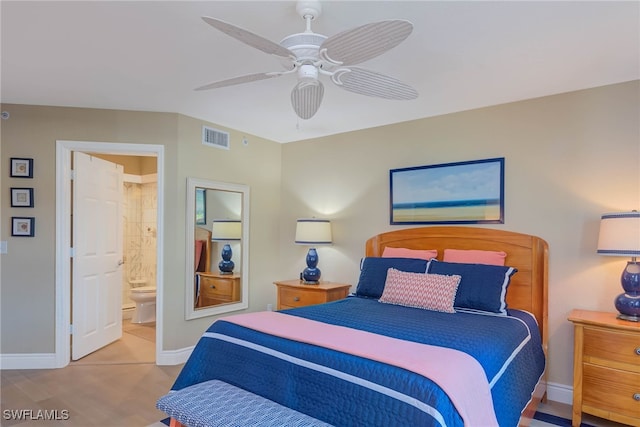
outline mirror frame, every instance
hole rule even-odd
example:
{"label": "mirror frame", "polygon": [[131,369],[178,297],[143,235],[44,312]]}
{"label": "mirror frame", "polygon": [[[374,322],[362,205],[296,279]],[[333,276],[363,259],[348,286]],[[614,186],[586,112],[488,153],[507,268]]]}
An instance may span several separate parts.
{"label": "mirror frame", "polygon": [[[185,272],[185,319],[189,320],[231,312],[248,308],[249,270],[249,201],[250,197],[249,186],[242,184],[235,184],[188,177],[187,181],[186,214],[186,256],[185,261],[186,265]],[[241,298],[240,302],[219,305],[206,308],[195,309],[194,274],[193,268],[195,252],[194,244],[195,232],[195,198],[196,188],[203,188],[215,190],[236,192],[241,193],[242,210],[241,214],[242,226],[241,281]]]}

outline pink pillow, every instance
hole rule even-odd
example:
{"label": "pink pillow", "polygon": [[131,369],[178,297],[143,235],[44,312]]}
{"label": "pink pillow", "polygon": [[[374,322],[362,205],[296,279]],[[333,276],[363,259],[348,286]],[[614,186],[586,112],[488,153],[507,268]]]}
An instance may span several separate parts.
{"label": "pink pillow", "polygon": [[429,260],[437,257],[437,250],[420,250],[404,248],[385,247],[383,251],[382,257],[401,258],[409,258]]}
{"label": "pink pillow", "polygon": [[379,302],[405,306],[449,313],[455,313],[453,306],[461,276],[457,275],[445,275],[405,272],[391,268],[389,268],[387,274],[384,290]]}
{"label": "pink pillow", "polygon": [[504,266],[505,264],[506,253],[501,251],[468,250],[467,250],[445,249],[444,253],[443,262],[460,263],[481,264]]}

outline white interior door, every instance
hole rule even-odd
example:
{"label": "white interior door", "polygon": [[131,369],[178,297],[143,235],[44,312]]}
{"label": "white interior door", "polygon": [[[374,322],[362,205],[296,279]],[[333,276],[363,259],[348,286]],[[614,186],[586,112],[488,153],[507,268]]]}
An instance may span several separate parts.
{"label": "white interior door", "polygon": [[72,360],[76,360],[122,337],[122,285],[123,219],[122,215],[123,193],[123,167],[107,161],[79,152],[73,152],[73,167],[75,174],[73,182],[72,246],[74,250],[72,264]]}

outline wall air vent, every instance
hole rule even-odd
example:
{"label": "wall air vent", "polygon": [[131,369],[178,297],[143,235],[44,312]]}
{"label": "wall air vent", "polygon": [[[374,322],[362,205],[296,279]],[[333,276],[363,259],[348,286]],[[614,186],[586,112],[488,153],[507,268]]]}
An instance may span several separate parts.
{"label": "wall air vent", "polygon": [[230,140],[229,133],[219,130],[205,126],[202,126],[202,144],[213,147],[225,149],[230,149]]}

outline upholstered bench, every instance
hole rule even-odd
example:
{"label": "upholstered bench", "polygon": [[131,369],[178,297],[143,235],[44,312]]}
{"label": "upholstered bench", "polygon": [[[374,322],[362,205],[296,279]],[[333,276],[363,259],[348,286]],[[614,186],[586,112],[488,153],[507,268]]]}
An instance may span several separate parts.
{"label": "upholstered bench", "polygon": [[248,426],[271,427],[300,427],[331,426],[328,424],[252,393],[219,380],[212,380],[190,386],[180,390],[172,392],[160,398],[156,403],[156,407],[171,416],[171,427],[187,426],[192,427],[244,427]]}

